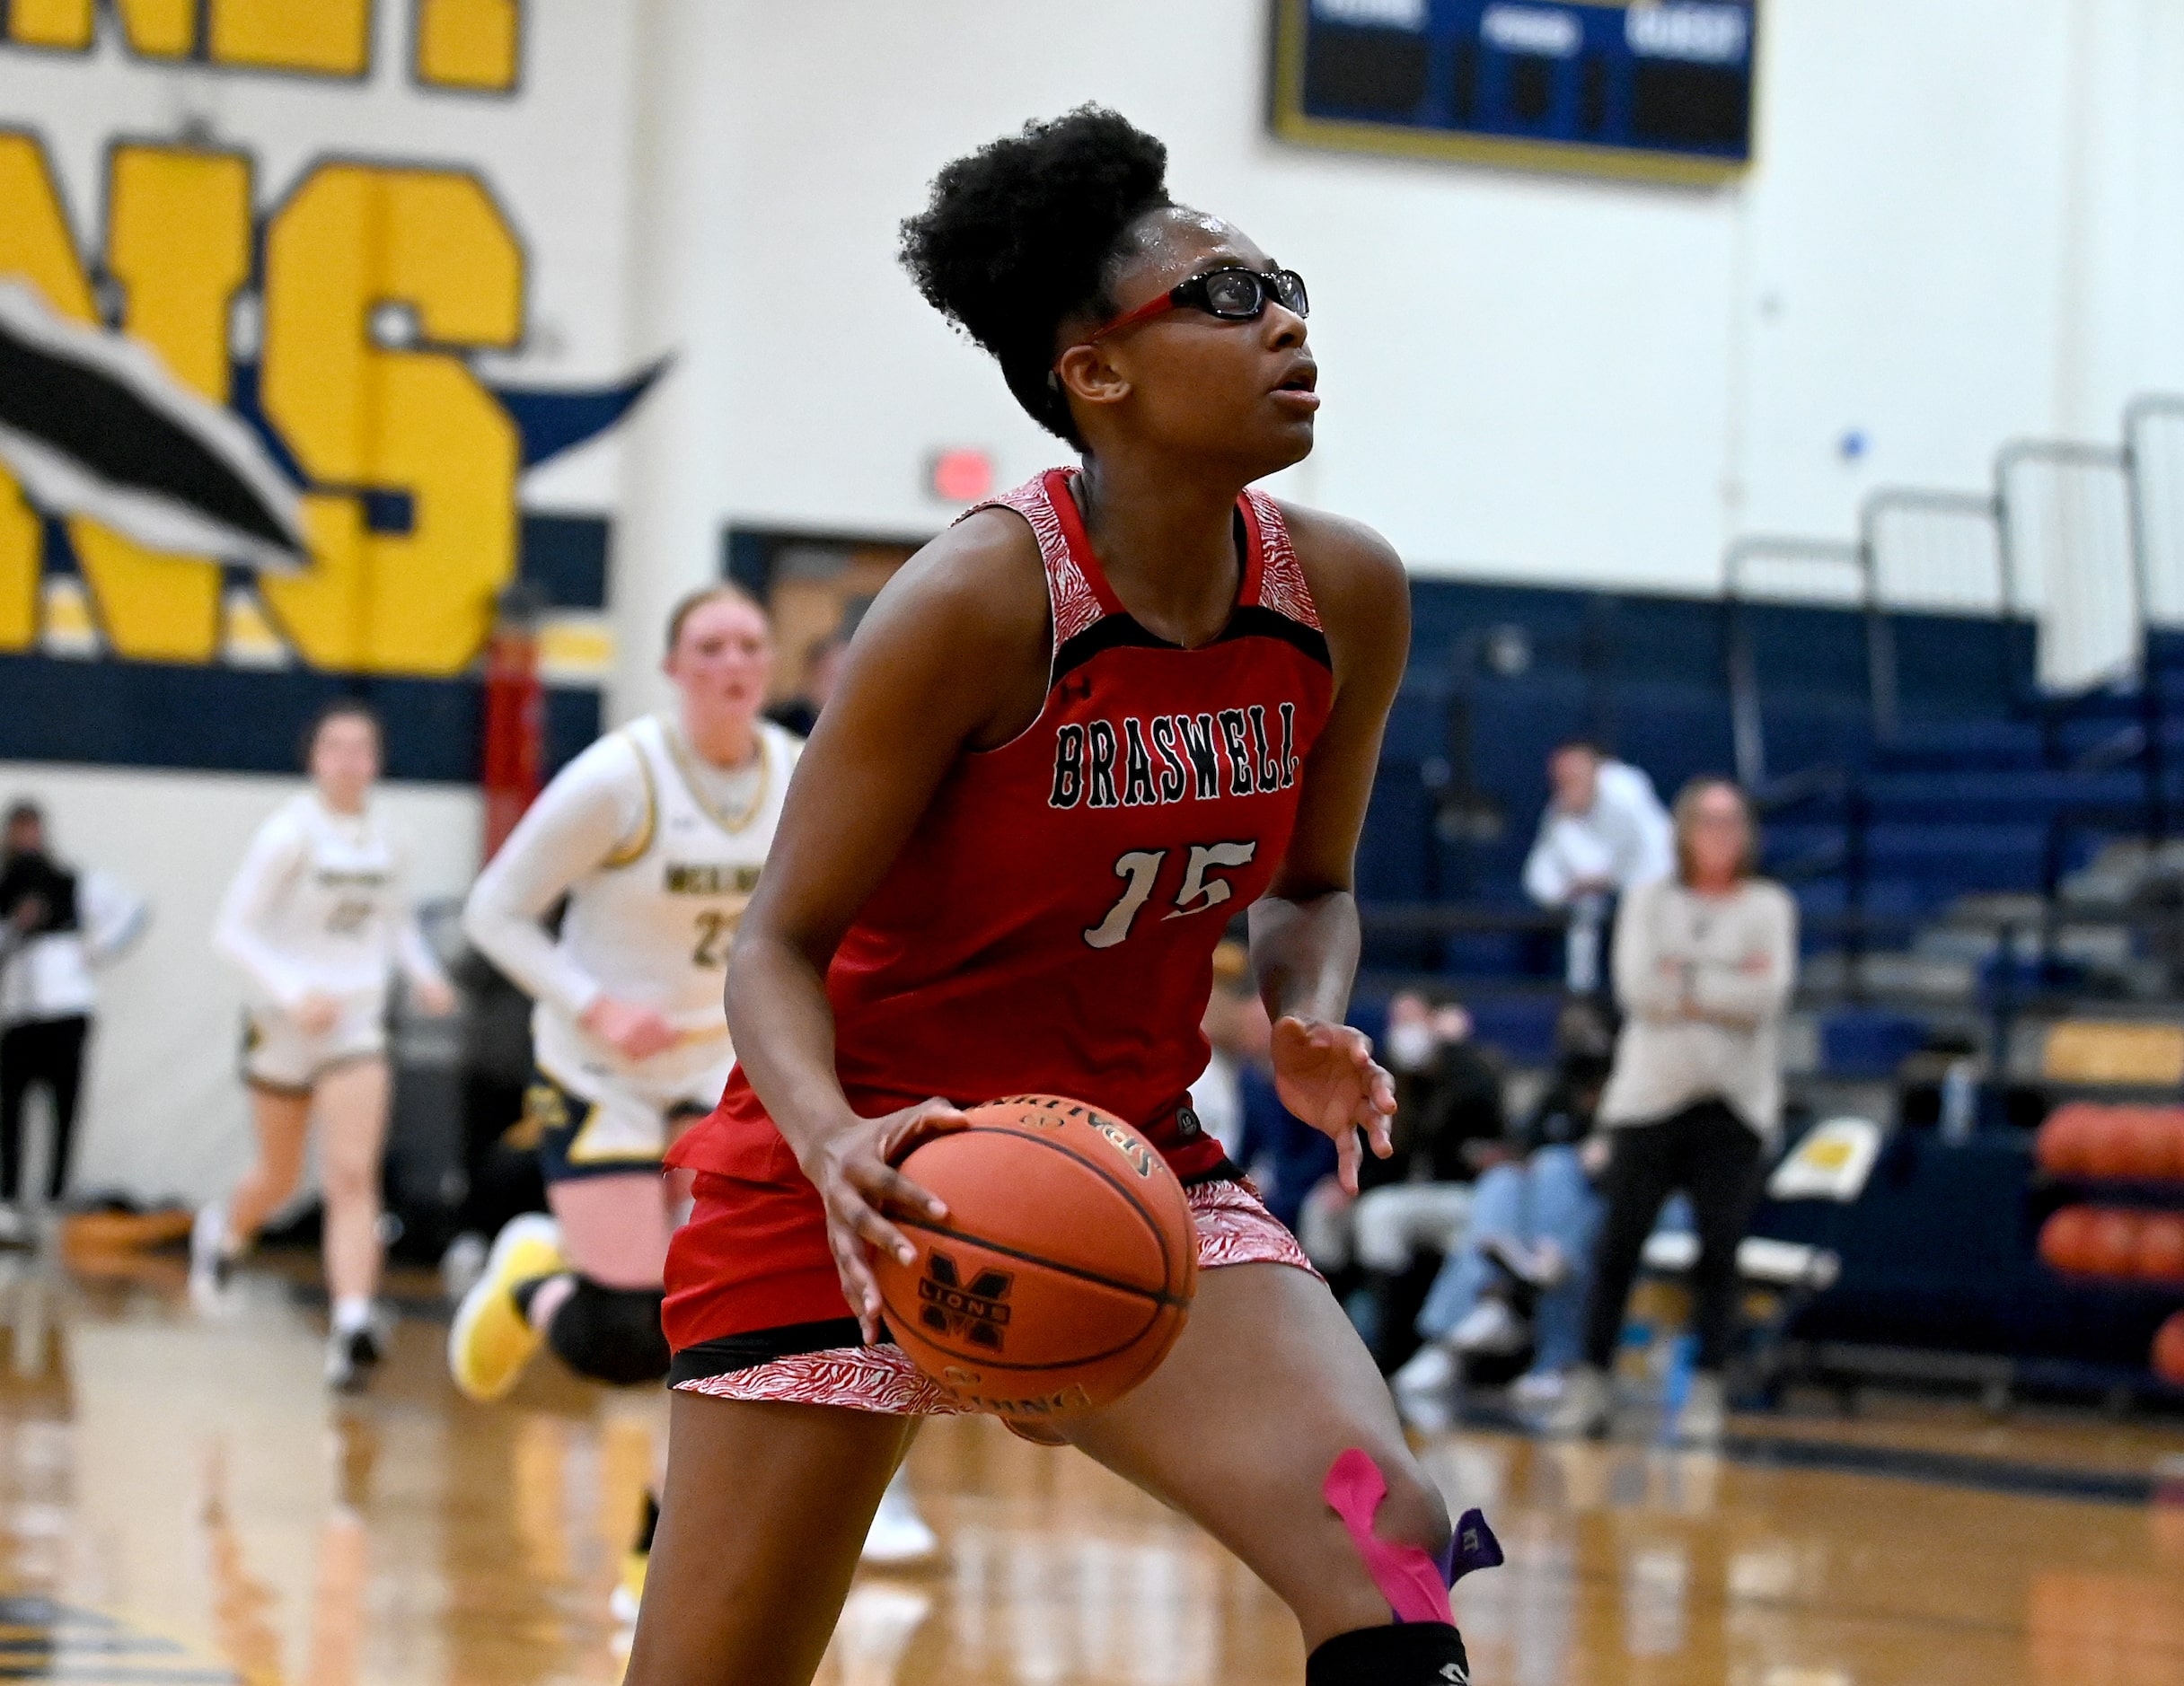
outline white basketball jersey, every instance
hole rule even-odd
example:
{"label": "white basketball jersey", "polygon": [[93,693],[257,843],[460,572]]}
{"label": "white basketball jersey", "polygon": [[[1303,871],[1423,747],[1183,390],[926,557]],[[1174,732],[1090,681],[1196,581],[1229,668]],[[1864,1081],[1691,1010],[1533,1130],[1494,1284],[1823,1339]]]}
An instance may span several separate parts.
{"label": "white basketball jersey", "polygon": [[640,1062],[630,1062],[548,1002],[539,1003],[533,1024],[540,1067],[576,1093],[597,1100],[601,1078],[634,1084],[661,1103],[685,1098],[709,1107],[717,1099],[733,1061],[723,1005],[726,962],[735,929],[765,862],[802,741],[768,722],[759,724],[761,769],[741,812],[723,812],[708,800],[687,743],[658,716],[647,716],[624,728],[646,783],[646,821],[618,856],[572,886],[559,942],[611,998],[656,1008],[683,1032],[681,1045]]}
{"label": "white basketball jersey", "polygon": [[312,991],[352,1001],[384,997],[396,959],[401,925],[409,916],[400,855],[374,811],[350,815],[331,812],[313,793],[296,795],[265,822],[243,871],[270,875],[262,885],[238,883],[237,891],[259,910],[253,933],[271,957]]}

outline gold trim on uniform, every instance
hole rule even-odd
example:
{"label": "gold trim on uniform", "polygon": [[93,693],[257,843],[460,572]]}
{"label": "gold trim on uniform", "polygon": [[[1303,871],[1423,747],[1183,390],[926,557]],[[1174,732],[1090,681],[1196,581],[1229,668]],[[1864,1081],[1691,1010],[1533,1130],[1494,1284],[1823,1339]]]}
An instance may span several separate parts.
{"label": "gold trim on uniform", "polygon": [[656,827],[657,796],[648,757],[632,734],[625,731],[621,734],[628,743],[638,762],[645,792],[645,813],[642,824],[634,840],[627,846],[616,848],[601,863],[604,869],[617,869],[629,865],[642,856],[650,847]]}
{"label": "gold trim on uniform", "polygon": [[516,1122],[508,1127],[500,1138],[500,1144],[513,1151],[534,1151],[546,1130],[564,1128],[569,1120],[563,1092],[552,1083],[534,1082],[525,1087],[522,1111]]}
{"label": "gold trim on uniform", "polygon": [[678,726],[662,718],[662,737],[674,764],[693,802],[721,831],[732,835],[744,831],[762,812],[769,795],[771,761],[762,728],[753,731],[759,765],[752,795],[740,815],[731,818],[722,813],[707,796],[703,784],[696,774]]}
{"label": "gold trim on uniform", "polygon": [[[533,1083],[526,1089],[524,1114],[515,1129],[532,1132],[529,1146],[537,1146],[545,1133],[569,1132],[561,1155],[567,1165],[586,1167],[621,1164],[646,1165],[658,1163],[665,1149],[601,1149],[589,1140],[607,1117],[607,1109],[602,1102],[586,1099],[552,1071],[541,1064],[537,1075],[545,1081]],[[505,1137],[512,1147],[524,1145]]]}

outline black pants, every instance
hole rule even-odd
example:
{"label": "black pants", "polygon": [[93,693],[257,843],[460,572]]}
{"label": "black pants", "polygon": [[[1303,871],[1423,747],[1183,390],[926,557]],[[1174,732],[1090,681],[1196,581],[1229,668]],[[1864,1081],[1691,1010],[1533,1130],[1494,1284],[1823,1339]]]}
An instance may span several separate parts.
{"label": "black pants", "polygon": [[1734,1334],[1739,1297],[1736,1253],[1757,1196],[1762,1145],[1756,1134],[1720,1101],[1709,1099],[1653,1124],[1613,1128],[1611,1158],[1602,1178],[1603,1213],[1588,1309],[1586,1362],[1605,1369],[1612,1359],[1645,1243],[1669,1195],[1679,1190],[1689,1195],[1701,1248],[1691,1278],[1699,1369],[1718,1373],[1724,1365]]}
{"label": "black pants", "polygon": [[48,1176],[48,1199],[57,1200],[66,1188],[90,1019],[79,1015],[18,1023],[0,1032],[0,1200],[13,1202],[19,1197],[22,1155],[22,1120],[26,1098],[32,1085],[44,1085],[51,1096],[55,1129]]}

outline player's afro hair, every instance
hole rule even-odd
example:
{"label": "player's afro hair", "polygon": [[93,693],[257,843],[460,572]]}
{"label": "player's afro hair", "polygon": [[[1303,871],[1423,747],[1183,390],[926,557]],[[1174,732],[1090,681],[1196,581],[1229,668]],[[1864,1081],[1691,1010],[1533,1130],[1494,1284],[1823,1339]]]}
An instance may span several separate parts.
{"label": "player's afro hair", "polygon": [[945,166],[935,178],[928,207],[902,224],[901,259],[924,297],[996,357],[1011,392],[1035,420],[1073,444],[1081,446],[1064,396],[1048,378],[1058,323],[1073,312],[1111,313],[1105,274],[1132,224],[1147,211],[1170,205],[1165,184],[1167,148],[1111,110],[1088,103],[1051,121],[1036,121]]}

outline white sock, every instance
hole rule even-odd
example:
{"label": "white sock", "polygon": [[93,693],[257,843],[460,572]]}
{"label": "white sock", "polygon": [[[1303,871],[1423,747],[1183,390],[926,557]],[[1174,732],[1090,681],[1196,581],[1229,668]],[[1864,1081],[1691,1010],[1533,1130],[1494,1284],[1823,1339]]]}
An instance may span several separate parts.
{"label": "white sock", "polygon": [[372,1302],[367,1295],[345,1295],[335,1298],[332,1308],[332,1327],[337,1333],[348,1334],[357,1332],[367,1327],[371,1320]]}

